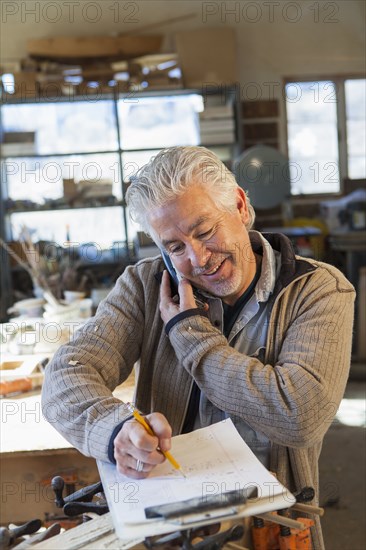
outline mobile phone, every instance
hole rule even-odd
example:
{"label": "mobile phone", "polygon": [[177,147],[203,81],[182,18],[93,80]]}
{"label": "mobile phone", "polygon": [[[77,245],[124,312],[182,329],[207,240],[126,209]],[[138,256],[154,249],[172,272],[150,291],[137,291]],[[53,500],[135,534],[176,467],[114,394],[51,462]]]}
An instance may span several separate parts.
{"label": "mobile phone", "polygon": [[[165,251],[161,250],[162,257],[166,267],[171,277],[171,285],[173,297],[175,295],[179,296],[178,290],[178,286],[179,282],[182,278],[181,274],[176,270],[169,256]],[[205,308],[206,302],[202,298],[197,296],[197,290],[192,286],[195,300],[197,307],[201,308]]]}

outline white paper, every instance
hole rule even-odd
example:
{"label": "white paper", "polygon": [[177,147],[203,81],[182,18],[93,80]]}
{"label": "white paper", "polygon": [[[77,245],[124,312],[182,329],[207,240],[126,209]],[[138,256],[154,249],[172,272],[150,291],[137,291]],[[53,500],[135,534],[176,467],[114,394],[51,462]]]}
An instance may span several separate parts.
{"label": "white paper", "polygon": [[[98,466],[117,535],[121,538],[129,538],[138,534],[147,536],[176,530],[162,521],[146,519],[145,508],[155,505],[172,503],[196,497],[207,497],[211,495],[219,495],[228,491],[246,489],[255,485],[258,490],[258,497],[251,503],[256,513],[287,507],[293,504],[294,498],[259,461],[238,433],[230,419],[199,430],[172,438],[171,452],[180,465],[187,477],[183,478],[167,461],[155,468],[146,479],[137,481],[119,474],[115,466],[104,462],[98,462]],[[239,515],[252,515],[244,507]]]}

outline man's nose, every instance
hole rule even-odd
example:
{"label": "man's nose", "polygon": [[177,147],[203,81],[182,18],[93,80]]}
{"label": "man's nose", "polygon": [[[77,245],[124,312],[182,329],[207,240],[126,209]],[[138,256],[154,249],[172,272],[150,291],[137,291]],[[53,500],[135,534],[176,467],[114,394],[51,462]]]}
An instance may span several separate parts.
{"label": "man's nose", "polygon": [[200,242],[196,242],[190,244],[188,251],[190,262],[193,267],[204,267],[207,263],[210,257],[211,253],[207,248],[204,243]]}

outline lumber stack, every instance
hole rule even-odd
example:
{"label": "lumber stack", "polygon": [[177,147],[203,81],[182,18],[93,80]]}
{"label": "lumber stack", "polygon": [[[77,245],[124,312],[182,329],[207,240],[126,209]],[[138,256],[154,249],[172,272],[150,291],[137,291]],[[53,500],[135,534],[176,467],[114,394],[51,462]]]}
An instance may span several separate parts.
{"label": "lumber stack", "polygon": [[20,62],[8,64],[1,67],[1,73],[10,75],[3,79],[2,89],[3,99],[12,98],[30,98],[39,97],[45,99],[50,97],[109,93],[134,91],[145,88],[181,88],[182,84],[179,71],[171,76],[173,70],[178,68],[176,54],[160,54],[163,35],[140,35],[136,36],[61,37],[29,39],[27,45],[27,57]]}

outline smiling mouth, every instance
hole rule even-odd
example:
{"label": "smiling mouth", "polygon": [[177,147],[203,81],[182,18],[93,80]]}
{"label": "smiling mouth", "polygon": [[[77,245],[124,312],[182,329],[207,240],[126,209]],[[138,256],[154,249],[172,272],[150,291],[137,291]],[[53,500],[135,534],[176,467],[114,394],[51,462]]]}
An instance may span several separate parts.
{"label": "smiling mouth", "polygon": [[201,275],[205,277],[214,275],[215,274],[216,274],[226,260],[226,258],[224,258],[220,264],[219,264],[209,271],[207,271],[201,274]]}

